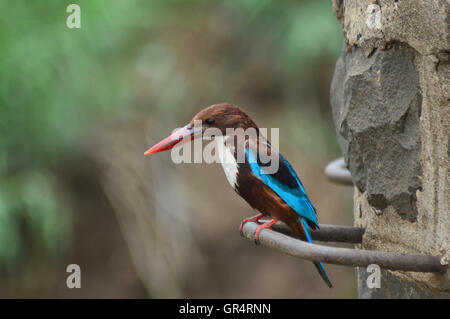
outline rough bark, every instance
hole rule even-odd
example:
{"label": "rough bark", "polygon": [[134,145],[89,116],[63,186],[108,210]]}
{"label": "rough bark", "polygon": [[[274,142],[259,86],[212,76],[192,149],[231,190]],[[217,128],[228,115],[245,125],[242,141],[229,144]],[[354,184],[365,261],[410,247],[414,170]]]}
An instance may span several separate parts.
{"label": "rough bark", "polygon": [[[442,262],[448,262],[450,221],[449,214],[450,95],[449,32],[449,2],[445,0],[422,1],[418,0],[365,0],[357,1],[333,0],[334,13],[341,23],[346,43],[336,65],[331,87],[331,102],[338,139],[355,185],[354,204],[355,225],[367,228],[361,248],[445,256]],[[378,290],[363,289],[364,283],[362,270],[358,270],[360,297],[437,297],[450,296],[450,283],[448,274],[441,275],[383,272],[382,287]]]}

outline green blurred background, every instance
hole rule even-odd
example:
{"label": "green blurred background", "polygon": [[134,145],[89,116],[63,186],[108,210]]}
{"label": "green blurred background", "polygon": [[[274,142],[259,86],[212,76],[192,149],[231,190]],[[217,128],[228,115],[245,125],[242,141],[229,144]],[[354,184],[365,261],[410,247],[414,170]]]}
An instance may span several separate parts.
{"label": "green blurred background", "polygon": [[[353,269],[330,265],[326,267],[336,288],[330,290],[321,281],[312,264],[254,245],[240,237],[237,228],[243,218],[254,214],[244,201],[237,197],[229,186],[219,165],[195,164],[174,165],[168,153],[144,158],[143,151],[185,123],[203,107],[220,102],[229,102],[243,107],[260,127],[280,127],[281,150],[297,170],[313,202],[318,209],[320,223],[351,224],[351,189],[330,184],[322,174],[325,164],[340,155],[329,108],[329,87],[333,69],[344,39],[329,0],[216,0],[107,0],[64,1],[60,0],[9,1],[0,0],[0,246],[0,297],[235,297],[298,298],[302,297],[349,298],[357,296]],[[82,289],[66,288],[66,266],[72,263],[80,264],[82,272]],[[67,7],[72,2],[81,7],[81,30],[66,27]]]}

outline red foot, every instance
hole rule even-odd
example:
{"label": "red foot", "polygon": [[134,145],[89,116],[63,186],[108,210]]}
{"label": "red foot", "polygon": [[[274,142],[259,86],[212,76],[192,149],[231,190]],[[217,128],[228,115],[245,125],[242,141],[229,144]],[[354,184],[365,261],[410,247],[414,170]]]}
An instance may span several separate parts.
{"label": "red foot", "polygon": [[259,238],[260,232],[264,229],[270,229],[274,224],[278,222],[278,219],[274,219],[272,220],[267,222],[257,227],[255,234],[255,243],[258,244],[259,244]]}
{"label": "red foot", "polygon": [[264,216],[263,214],[259,214],[245,219],[243,220],[240,226],[240,230],[241,234],[243,233],[243,229],[244,225],[248,222],[255,222],[259,224],[260,224],[259,219],[263,218]]}

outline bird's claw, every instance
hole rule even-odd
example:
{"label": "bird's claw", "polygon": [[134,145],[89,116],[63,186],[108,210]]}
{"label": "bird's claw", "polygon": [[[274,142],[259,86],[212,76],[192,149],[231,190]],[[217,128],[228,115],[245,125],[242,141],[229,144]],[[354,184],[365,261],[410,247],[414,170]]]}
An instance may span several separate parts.
{"label": "bird's claw", "polygon": [[244,232],[243,234],[243,229],[244,225],[248,222],[254,222],[258,224],[259,225],[261,225],[261,222],[258,220],[261,219],[263,216],[263,214],[260,214],[258,215],[244,219],[241,223],[239,228],[241,236],[245,237]]}
{"label": "bird's claw", "polygon": [[259,241],[261,231],[265,229],[271,229],[272,225],[278,222],[278,219],[274,219],[261,225],[257,227],[254,236],[256,245],[260,245],[260,239]]}

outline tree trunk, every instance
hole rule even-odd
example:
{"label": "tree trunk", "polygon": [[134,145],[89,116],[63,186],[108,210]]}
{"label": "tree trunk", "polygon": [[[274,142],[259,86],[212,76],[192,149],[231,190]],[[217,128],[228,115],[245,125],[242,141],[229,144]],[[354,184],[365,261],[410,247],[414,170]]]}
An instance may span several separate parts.
{"label": "tree trunk", "polygon": [[[365,227],[366,231],[361,248],[396,252],[443,256],[442,263],[449,263],[449,215],[450,94],[449,33],[449,2],[445,0],[359,0],[333,0],[334,13],[341,23],[346,43],[336,65],[331,87],[331,102],[338,139],[354,182],[354,208],[355,226]],[[450,282],[448,274],[416,273],[381,271],[381,288],[368,288],[366,279],[369,274],[365,269],[357,269],[359,298],[450,297]]]}

